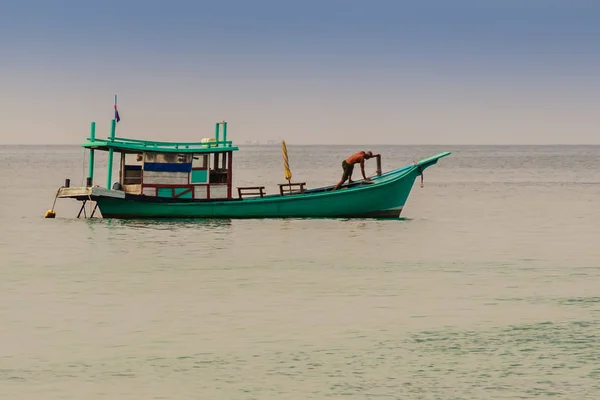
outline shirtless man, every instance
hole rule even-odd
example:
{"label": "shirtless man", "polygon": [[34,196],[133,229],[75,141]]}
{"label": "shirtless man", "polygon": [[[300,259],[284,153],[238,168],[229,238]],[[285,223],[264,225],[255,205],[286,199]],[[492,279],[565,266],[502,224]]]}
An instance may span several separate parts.
{"label": "shirtless man", "polygon": [[366,177],[364,169],[364,161],[374,157],[381,156],[378,154],[373,155],[372,151],[361,151],[352,155],[342,162],[343,174],[342,178],[334,188],[333,190],[337,190],[347,179],[349,184],[353,182],[351,178],[354,168],[354,164],[360,163],[361,169],[362,174],[365,181],[369,182],[371,180]]}

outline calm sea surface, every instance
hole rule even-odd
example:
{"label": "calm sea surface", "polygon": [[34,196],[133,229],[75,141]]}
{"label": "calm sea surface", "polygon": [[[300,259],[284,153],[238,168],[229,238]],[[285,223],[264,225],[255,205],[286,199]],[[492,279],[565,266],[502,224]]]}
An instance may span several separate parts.
{"label": "calm sea surface", "polygon": [[[600,399],[600,147],[494,147],[376,146],[370,149],[382,153],[384,171],[448,150],[454,153],[426,171],[423,189],[417,181],[400,220],[288,220],[160,221],[77,220],[78,202],[59,199],[54,221],[42,216],[51,207],[57,189],[68,176],[73,186],[83,183],[84,153],[80,147],[14,147],[0,147],[0,392],[3,399],[525,399],[535,398]],[[312,186],[335,184],[341,175],[340,161],[360,147],[288,146],[293,177]],[[263,183],[272,194],[283,177],[280,146],[245,146],[234,161],[236,185]],[[96,184],[105,185],[106,157],[98,157]],[[366,174],[374,174],[375,163],[369,163]]]}

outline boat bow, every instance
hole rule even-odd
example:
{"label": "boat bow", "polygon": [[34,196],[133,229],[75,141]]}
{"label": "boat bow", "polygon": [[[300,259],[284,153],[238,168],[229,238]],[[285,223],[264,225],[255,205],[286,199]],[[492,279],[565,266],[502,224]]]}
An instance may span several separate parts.
{"label": "boat bow", "polygon": [[416,164],[421,167],[421,170],[424,170],[429,167],[436,164],[438,160],[451,154],[450,152],[443,152],[431,157],[418,161]]}

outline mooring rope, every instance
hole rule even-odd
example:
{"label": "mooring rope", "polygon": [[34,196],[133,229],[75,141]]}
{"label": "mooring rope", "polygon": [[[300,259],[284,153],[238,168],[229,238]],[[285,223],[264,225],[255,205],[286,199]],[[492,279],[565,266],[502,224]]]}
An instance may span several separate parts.
{"label": "mooring rope", "polygon": [[413,161],[413,163],[417,168],[418,171],[421,178],[421,188],[425,187],[424,186],[423,179],[423,170],[421,165],[416,162]]}

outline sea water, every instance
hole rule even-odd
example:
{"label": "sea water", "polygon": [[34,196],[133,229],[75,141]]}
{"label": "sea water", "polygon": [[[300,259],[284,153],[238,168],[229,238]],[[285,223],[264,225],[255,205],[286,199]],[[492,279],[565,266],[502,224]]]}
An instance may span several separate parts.
{"label": "sea water", "polygon": [[[230,220],[132,221],[75,219],[80,204],[73,200],[57,200],[57,219],[43,219],[65,177],[75,186],[83,184],[87,166],[82,147],[0,146],[0,394],[7,399],[524,399],[542,398],[600,399],[600,147],[586,146],[288,146],[293,181],[305,181],[309,187],[335,184],[342,175],[341,161],[356,150],[380,151],[385,171],[447,150],[453,154],[425,171],[423,188],[418,179],[399,220]],[[280,146],[246,146],[234,156],[234,185],[261,185],[273,194],[284,180]],[[95,184],[106,186],[106,155],[98,154]],[[375,172],[375,161],[367,161],[367,176]]]}

